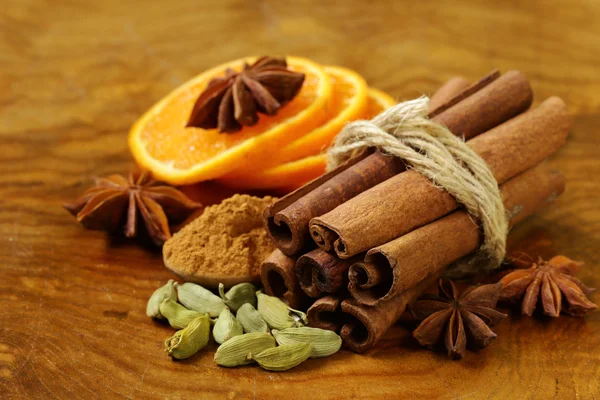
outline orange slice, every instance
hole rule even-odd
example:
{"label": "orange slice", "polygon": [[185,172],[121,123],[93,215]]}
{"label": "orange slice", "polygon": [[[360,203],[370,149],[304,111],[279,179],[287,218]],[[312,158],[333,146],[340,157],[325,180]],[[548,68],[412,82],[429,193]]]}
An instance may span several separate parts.
{"label": "orange slice", "polygon": [[[289,162],[240,178],[238,177],[226,177],[219,181],[230,187],[241,189],[244,188],[261,189],[284,188],[288,191],[298,188],[307,182],[319,176],[325,172],[326,164],[326,155],[322,153]],[[394,98],[379,90],[370,88],[368,90],[368,100],[365,108],[362,113],[364,119],[371,119],[379,113],[395,104]]]}
{"label": "orange slice", "polygon": [[129,145],[134,158],[140,166],[151,171],[156,178],[176,185],[187,184],[217,178],[231,171],[250,167],[254,169],[269,165],[270,157],[276,149],[282,148],[324,123],[330,114],[331,84],[329,77],[321,66],[304,58],[287,57],[288,67],[293,70],[307,74],[300,93],[273,116],[260,115],[258,123],[233,134],[221,134],[215,129],[185,128],[186,124],[195,101],[212,78],[224,75],[227,68],[240,70],[244,62],[251,63],[255,58],[239,59],[208,70],[182,85],[156,104],[135,123],[130,132]]}

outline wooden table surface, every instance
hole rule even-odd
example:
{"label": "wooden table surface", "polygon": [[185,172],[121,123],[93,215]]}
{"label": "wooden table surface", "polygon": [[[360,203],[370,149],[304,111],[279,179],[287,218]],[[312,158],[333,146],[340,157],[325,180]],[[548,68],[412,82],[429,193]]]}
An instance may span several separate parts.
{"label": "wooden table surface", "polygon": [[[61,206],[63,200],[73,198],[91,183],[91,176],[126,171],[132,163],[126,140],[128,129],[145,110],[172,89],[210,66],[246,55],[291,54],[306,56],[327,64],[339,64],[359,71],[371,84],[403,100],[431,92],[449,77],[460,74],[474,80],[494,68],[523,70],[531,80],[538,101],[554,94],[564,98],[574,116],[574,129],[567,145],[550,162],[568,176],[568,189],[553,207],[536,215],[513,232],[513,241],[530,254],[563,254],[586,263],[579,276],[589,286],[600,287],[600,11],[598,1],[350,1],[346,2],[300,1],[187,1],[67,0],[59,1],[7,0],[0,7],[0,362],[0,398],[18,399],[81,398],[339,398],[600,398],[600,311],[581,319],[562,317],[556,319],[511,317],[497,326],[498,339],[480,353],[468,352],[463,361],[451,362],[445,355],[420,349],[406,330],[396,326],[375,349],[362,356],[343,351],[325,360],[310,360],[288,373],[269,373],[255,367],[224,369],[213,364],[214,345],[188,361],[172,362],[163,351],[163,341],[173,330],[147,319],[144,306],[151,292],[172,276],[163,268],[160,252],[125,240],[110,240],[101,232],[83,230]],[[600,304],[599,293],[590,298]]]}

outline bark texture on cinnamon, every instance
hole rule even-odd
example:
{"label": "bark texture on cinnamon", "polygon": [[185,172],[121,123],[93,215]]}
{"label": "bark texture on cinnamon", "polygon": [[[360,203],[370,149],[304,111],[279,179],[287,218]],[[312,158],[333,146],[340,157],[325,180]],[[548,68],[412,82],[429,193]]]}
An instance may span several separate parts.
{"label": "bark texture on cinnamon", "polygon": [[457,76],[450,79],[445,83],[430,97],[430,101],[429,106],[430,110],[436,110],[450,99],[463,91],[470,86],[470,82],[464,77]]}
{"label": "bark texture on cinnamon", "polygon": [[281,298],[292,308],[297,309],[302,309],[310,304],[310,300],[301,289],[298,284],[295,271],[296,258],[290,257],[284,254],[276,248],[261,266],[261,281],[266,293],[269,295]]}
{"label": "bark texture on cinnamon", "polygon": [[319,249],[315,249],[299,257],[296,263],[296,272],[299,285],[306,294],[311,297],[318,297],[325,292],[331,294],[346,290],[348,283],[348,270],[352,264],[362,257],[356,257],[349,259],[341,259],[334,254]]}
{"label": "bark texture on cinnamon", "polygon": [[[361,304],[373,306],[407,290],[429,276],[445,269],[447,265],[475,251],[481,243],[481,232],[477,223],[464,211],[456,211],[446,216],[383,245],[370,250],[365,258],[365,262],[354,264],[349,271],[350,282],[348,288],[352,296]],[[518,223],[552,201],[564,191],[565,180],[563,175],[542,165],[518,175],[501,186],[501,192],[511,226]],[[369,286],[362,283],[359,276],[386,276],[376,283]]]}
{"label": "bark texture on cinnamon", "polygon": [[337,332],[339,332],[345,321],[344,313],[342,311],[341,306],[342,298],[338,296],[329,295],[316,300],[307,312],[307,316],[309,323],[308,325],[312,327],[330,330]]}
{"label": "bark texture on cinnamon", "polygon": [[[455,199],[448,193],[438,188],[425,177],[414,171],[406,171],[359,195],[328,213],[311,220],[311,226],[324,226],[335,232],[337,237],[333,247],[340,258],[347,258],[397,238],[450,212],[459,206]],[[467,144],[486,162],[498,183],[500,184],[534,166],[557,151],[565,143],[571,124],[565,103],[559,98],[553,97],[543,102],[540,106],[506,122],[468,141]],[[359,213],[355,210],[366,210]],[[394,215],[393,220],[388,217]]]}
{"label": "bark texture on cinnamon", "polygon": [[[407,285],[405,290],[388,297],[385,301],[381,301],[374,307],[359,303],[355,298],[346,299],[342,303],[342,310],[350,320],[342,329],[340,333],[346,346],[357,352],[363,352],[371,348],[400,317],[408,304],[414,300],[443,274],[448,264],[470,253],[478,247],[481,239],[477,225],[465,212],[458,211],[403,237],[413,238],[408,245],[410,251],[404,250],[406,258],[401,260],[404,272],[411,271],[420,276],[413,279],[417,284]],[[552,201],[563,192],[565,180],[561,174],[541,166],[517,176],[503,186],[503,196],[509,208],[521,210],[511,217],[511,225],[517,223]],[[509,201],[515,203],[511,208]]]}
{"label": "bark texture on cinnamon", "polygon": [[[449,97],[444,101],[440,101],[441,105],[429,104],[429,118],[433,118],[438,115],[457,104],[463,100],[479,91],[501,76],[500,72],[498,70],[494,70],[476,82],[451,96],[452,91],[446,89],[446,84],[439,90],[446,90],[446,92]],[[433,99],[435,101],[438,97],[437,92]],[[452,84],[449,81],[447,85]]]}
{"label": "bark texture on cinnamon", "polygon": [[[377,245],[383,244],[416,227],[433,220],[431,206],[438,210],[437,218],[457,207],[453,197],[436,188],[424,177],[413,171],[406,171],[393,177],[370,189],[365,191],[327,213],[315,218],[310,221],[311,234],[320,248],[333,248],[340,258],[348,258]],[[533,95],[529,83],[524,75],[517,71],[509,71],[432,119],[437,122],[446,125],[451,132],[469,139],[493,128],[526,110],[530,106]],[[403,209],[408,202],[414,209],[404,214],[410,217],[406,220],[394,213]],[[328,231],[326,235],[316,240],[319,232]],[[388,215],[394,215],[394,219],[390,220]],[[420,201],[414,200],[418,194]]]}

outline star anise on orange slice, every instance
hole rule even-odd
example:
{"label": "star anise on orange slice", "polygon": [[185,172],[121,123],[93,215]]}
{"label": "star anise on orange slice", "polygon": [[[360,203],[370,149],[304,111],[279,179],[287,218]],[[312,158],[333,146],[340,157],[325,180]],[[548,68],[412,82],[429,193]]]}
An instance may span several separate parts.
{"label": "star anise on orange slice", "polygon": [[521,314],[531,316],[536,308],[537,303],[541,303],[544,313],[552,317],[558,317],[562,311],[577,317],[583,316],[588,312],[597,308],[595,304],[588,300],[586,295],[595,290],[585,286],[581,281],[574,276],[577,270],[583,263],[576,262],[564,256],[557,256],[547,261],[539,260],[527,269],[518,269],[504,276],[500,282],[504,285],[499,299],[507,301],[522,301]]}
{"label": "star anise on orange slice", "polygon": [[149,172],[145,171],[141,172],[136,171],[129,174],[128,179],[121,175],[113,175],[103,178],[97,178],[95,186],[85,191],[80,197],[73,201],[64,203],[64,207],[86,228],[104,230],[113,232],[124,225],[124,232],[127,237],[135,237],[138,233],[140,222],[138,221],[140,217],[147,232],[154,243],[159,246],[171,237],[169,223],[181,222],[202,205],[194,202],[177,189],[153,180]]}
{"label": "star anise on orange slice", "polygon": [[486,347],[497,335],[489,328],[502,320],[507,315],[495,310],[502,285],[498,283],[496,284],[471,287],[460,294],[453,282],[445,280],[439,280],[439,295],[425,294],[416,303],[411,306],[411,312],[416,319],[422,321],[413,333],[413,337],[417,339],[421,345],[430,348],[436,348],[442,341],[448,351],[448,355],[454,359],[459,359],[464,356],[466,348],[477,349]]}
{"label": "star anise on orange slice", "polygon": [[241,130],[243,126],[252,126],[258,122],[258,112],[270,115],[275,115],[282,105],[288,102],[298,94],[305,79],[305,75],[288,69],[286,59],[265,56],[256,60],[252,65],[244,64],[242,71],[238,72],[231,69],[226,69],[225,76],[212,79],[208,84],[204,92],[200,95],[193,108],[187,126],[208,129],[218,128],[219,132],[226,133],[231,133]]}

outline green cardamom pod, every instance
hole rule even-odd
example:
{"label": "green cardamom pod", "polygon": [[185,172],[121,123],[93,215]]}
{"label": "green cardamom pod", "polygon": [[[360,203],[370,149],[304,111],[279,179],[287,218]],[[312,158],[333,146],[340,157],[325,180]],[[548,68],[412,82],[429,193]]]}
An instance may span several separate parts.
{"label": "green cardamom pod", "polygon": [[217,320],[214,325],[213,332],[213,336],[216,342],[220,344],[225,342],[235,336],[242,335],[243,333],[243,328],[241,324],[231,312],[228,308],[225,308],[219,315]]}
{"label": "green cardamom pod", "polygon": [[192,320],[201,315],[202,314],[196,311],[189,310],[180,304],[175,301],[169,299],[165,299],[159,306],[159,310],[160,314],[166,318],[171,326],[176,329],[182,329],[188,326],[188,325]]}
{"label": "green cardamom pod", "polygon": [[171,337],[165,341],[165,348],[169,356],[178,359],[184,359],[190,357],[208,344],[210,333],[210,322],[207,314],[203,314],[192,320],[186,328],[178,331]]}
{"label": "green cardamom pod", "polygon": [[263,369],[271,371],[283,371],[288,370],[298,365],[310,357],[312,346],[310,343],[295,343],[293,344],[287,344],[265,350],[262,352],[252,356],[253,358]]}
{"label": "green cardamom pod", "polygon": [[246,333],[257,332],[261,332],[268,333],[269,331],[267,324],[253,305],[249,303],[244,303],[237,311],[236,318],[242,324],[243,329]]}
{"label": "green cardamom pod", "polygon": [[307,323],[306,316],[303,312],[289,308],[283,301],[276,297],[266,295],[260,291],[256,292],[258,307],[257,306],[258,311],[267,324],[272,328],[281,330],[287,328],[305,325]]}
{"label": "green cardamom pod", "polygon": [[244,303],[249,303],[256,307],[256,287],[250,283],[241,283],[234,286],[226,293],[224,291],[224,286],[221,282],[219,285],[219,292],[220,296],[228,307],[233,311],[237,311]]}
{"label": "green cardamom pod", "polygon": [[175,280],[169,280],[165,285],[155,290],[148,301],[146,310],[147,316],[151,318],[164,319],[160,312],[159,307],[163,300],[167,299],[177,301],[177,294],[175,290]]}
{"label": "green cardamom pod", "polygon": [[308,343],[312,344],[311,358],[326,357],[335,353],[341,348],[342,340],[340,336],[333,331],[309,327],[300,327],[296,328],[289,328],[279,331],[274,329],[272,333],[279,345],[283,345],[297,343]]}
{"label": "green cardamom pod", "polygon": [[256,332],[257,333],[249,333],[233,337],[226,342],[220,345],[214,355],[214,359],[217,364],[226,367],[232,367],[249,364],[253,362],[252,355],[260,353],[267,349],[276,347],[275,339],[269,334]]}
{"label": "green cardamom pod", "polygon": [[181,285],[177,285],[178,298],[181,303],[182,304],[189,309],[203,313],[208,313],[212,317],[218,317],[221,311],[226,307],[224,301],[218,296],[217,296],[210,291],[197,284],[187,282]]}
{"label": "green cardamom pod", "polygon": [[288,309],[290,313],[290,314],[295,321],[295,322],[294,326],[298,327],[299,326],[304,326],[308,324],[308,322],[307,315],[303,312],[295,309],[289,308]]}

